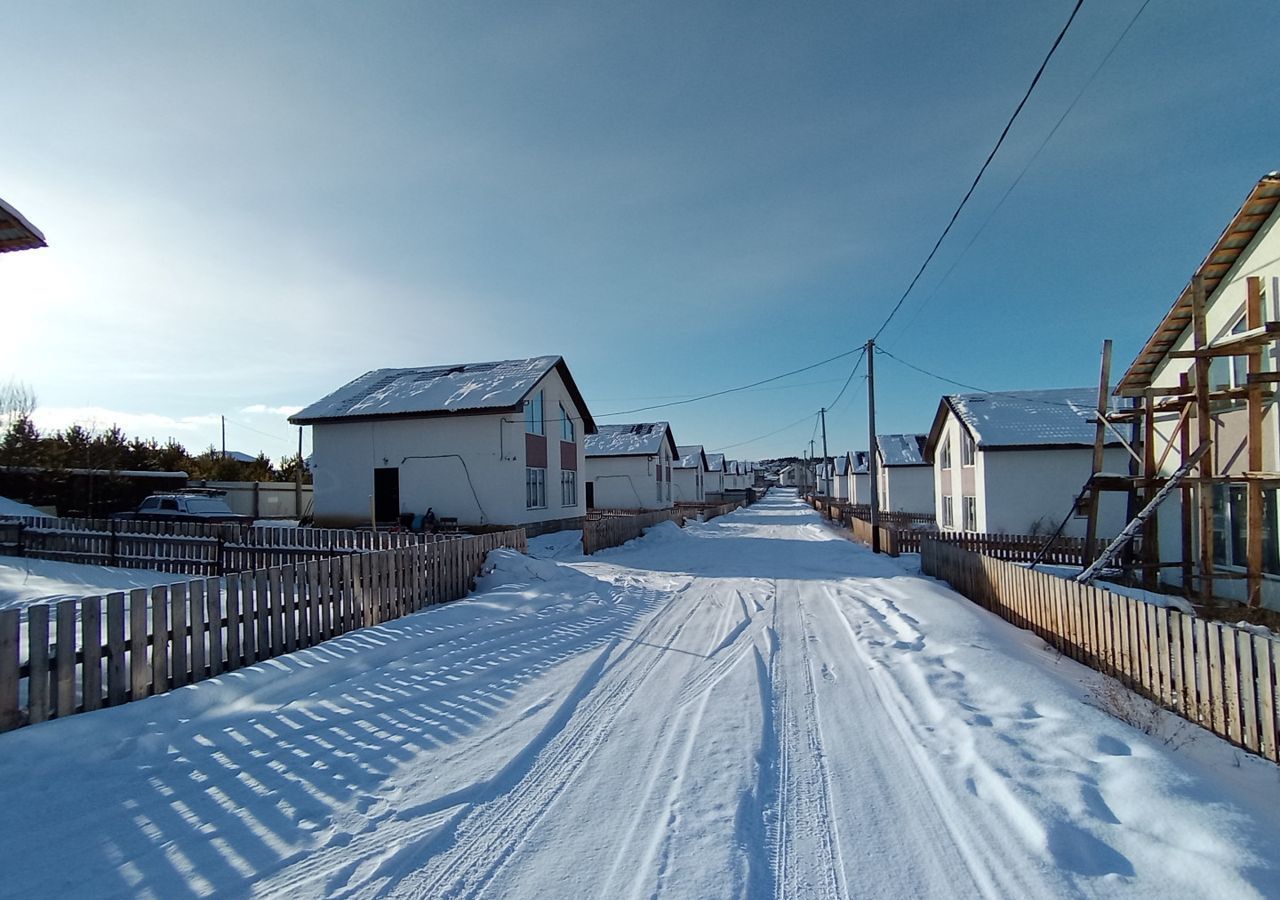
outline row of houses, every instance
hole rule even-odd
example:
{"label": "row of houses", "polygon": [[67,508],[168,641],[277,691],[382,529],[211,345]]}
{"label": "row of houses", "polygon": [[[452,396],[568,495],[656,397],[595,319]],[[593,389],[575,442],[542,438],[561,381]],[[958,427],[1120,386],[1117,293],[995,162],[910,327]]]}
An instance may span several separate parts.
{"label": "row of houses", "polygon": [[312,427],[313,448],[314,518],[319,525],[352,526],[396,522],[431,510],[437,518],[468,527],[525,526],[535,533],[576,526],[591,508],[646,510],[669,508],[678,503],[719,502],[726,494],[747,489],[755,476],[752,465],[705,452],[701,445],[678,445],[668,422],[597,425],[563,357],[544,356],[526,359],[441,366],[388,369],[369,371],[290,417],[290,423]]}
{"label": "row of houses", "polygon": [[[1280,418],[1275,401],[1280,370],[1280,172],[1259,178],[1133,361],[1100,401],[1098,387],[942,395],[928,434],[876,436],[875,450],[881,470],[880,505],[883,509],[933,513],[938,529],[1025,534],[1053,532],[1065,519],[1065,535],[1084,536],[1091,520],[1095,535],[1114,536],[1175,477],[1179,478],[1141,527],[1141,560],[1130,564],[1150,587],[1174,587],[1204,599],[1231,599],[1280,609]],[[850,452],[811,468],[799,464],[784,474],[784,482],[859,504],[868,501],[866,454]]]}

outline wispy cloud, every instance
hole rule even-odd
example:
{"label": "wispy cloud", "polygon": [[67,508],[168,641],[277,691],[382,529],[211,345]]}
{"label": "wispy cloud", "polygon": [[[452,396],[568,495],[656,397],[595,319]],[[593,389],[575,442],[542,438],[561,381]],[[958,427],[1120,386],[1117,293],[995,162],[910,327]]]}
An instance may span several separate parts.
{"label": "wispy cloud", "polygon": [[161,437],[172,434],[191,434],[219,424],[220,418],[216,413],[177,417],[159,414],[122,411],[98,406],[39,406],[33,414],[34,423],[42,430],[55,430],[77,425],[92,430],[99,430],[115,426],[120,427],[128,436]]}

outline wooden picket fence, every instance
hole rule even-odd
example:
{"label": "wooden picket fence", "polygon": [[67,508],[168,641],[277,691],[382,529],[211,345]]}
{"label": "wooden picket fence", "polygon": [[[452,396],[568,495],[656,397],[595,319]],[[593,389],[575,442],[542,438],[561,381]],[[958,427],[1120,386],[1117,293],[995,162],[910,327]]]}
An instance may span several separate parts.
{"label": "wooden picket fence", "polygon": [[457,538],[461,536],[331,529],[103,519],[6,518],[6,523],[18,521],[20,529],[0,543],[0,553],[68,562],[148,569],[176,574],[207,576],[313,561],[337,555],[406,547]]}
{"label": "wooden picket fence", "polygon": [[1279,763],[1276,666],[1280,648],[1274,638],[1157,606],[1103,589],[1081,584],[978,553],[944,540],[925,540],[921,553],[922,571],[947,581],[963,595],[1020,627],[1032,630],[1061,653],[1115,678],[1152,701],[1244,749]]}
{"label": "wooden picket fence", "polygon": [[354,552],[212,578],[0,611],[0,731],[141,699],[324,641],[358,628],[391,620],[431,605],[464,597],[470,590],[488,552],[498,548],[527,549],[523,528],[449,540]]}

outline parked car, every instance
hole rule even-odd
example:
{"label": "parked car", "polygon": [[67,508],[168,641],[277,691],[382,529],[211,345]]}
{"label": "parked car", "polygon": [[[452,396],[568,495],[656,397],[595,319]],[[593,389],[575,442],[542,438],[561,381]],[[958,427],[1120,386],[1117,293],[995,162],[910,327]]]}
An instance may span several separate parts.
{"label": "parked car", "polygon": [[132,520],[155,520],[188,522],[252,524],[254,517],[235,513],[221,496],[208,492],[174,492],[154,494],[142,501],[135,511],[116,513],[112,518]]}

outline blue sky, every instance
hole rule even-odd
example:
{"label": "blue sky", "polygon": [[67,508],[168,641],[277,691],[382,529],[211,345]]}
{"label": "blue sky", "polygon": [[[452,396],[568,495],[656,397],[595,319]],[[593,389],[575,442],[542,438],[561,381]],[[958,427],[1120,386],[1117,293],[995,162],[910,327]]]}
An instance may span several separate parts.
{"label": "blue sky", "polygon": [[[0,143],[0,194],[46,232],[50,249],[0,256],[0,380],[18,378],[36,389],[44,425],[81,421],[206,447],[227,415],[229,447],[281,456],[297,443],[283,416],[371,368],[563,354],[597,416],[746,383],[833,356],[866,341],[902,293],[973,177],[1072,7],[1071,2],[993,3],[622,4],[224,3],[20,4],[7,16],[5,105],[6,139]],[[1036,151],[1142,3],[1088,1],[977,193],[881,343],[897,356],[960,381],[998,390],[1095,384],[1101,340],[1114,338],[1117,372],[1130,361],[1259,176],[1280,166],[1280,121],[1259,38],[1280,26],[1276,3],[1153,0],[1048,144]],[[757,390],[631,417],[669,419],[679,440],[722,448],[781,428],[832,402],[850,371],[847,359]],[[926,431],[946,385],[878,357],[880,431]],[[830,450],[866,446],[866,394],[859,378],[828,416]],[[812,432],[812,420],[727,452],[747,458],[800,453]]]}

